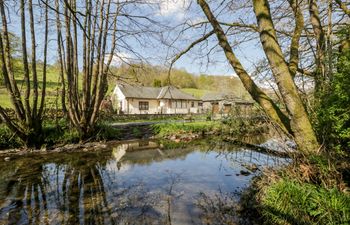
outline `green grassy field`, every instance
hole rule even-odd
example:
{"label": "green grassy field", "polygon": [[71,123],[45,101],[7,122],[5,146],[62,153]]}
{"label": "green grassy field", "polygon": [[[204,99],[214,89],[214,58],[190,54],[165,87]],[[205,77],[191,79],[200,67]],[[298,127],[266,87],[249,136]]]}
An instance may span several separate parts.
{"label": "green grassy field", "polygon": [[[53,107],[55,104],[57,96],[57,92],[58,94],[61,84],[59,77],[59,73],[55,67],[49,66],[47,71],[46,84],[46,98],[45,102],[47,107]],[[5,87],[6,86],[0,86],[0,105],[5,108],[12,108],[12,104],[10,100],[10,97]],[[16,80],[18,87],[22,94],[25,90],[25,86],[24,82],[23,77],[19,71],[17,77],[16,75]],[[42,79],[42,70],[38,68],[39,91],[39,96],[41,95]],[[58,103],[60,103],[60,101],[58,98]],[[33,95],[31,95],[31,98],[33,98]],[[31,82],[31,86],[33,85]],[[23,93],[22,96],[23,98]],[[40,102],[40,97],[39,100]]]}
{"label": "green grassy field", "polygon": [[[45,98],[46,107],[56,107],[56,100],[59,108],[60,106],[60,96],[59,96],[61,84],[59,77],[59,73],[56,68],[51,66],[52,67],[48,67],[47,75],[46,94],[46,100]],[[5,108],[12,108],[12,103],[11,103],[9,94],[4,86],[0,86],[0,105]],[[196,98],[200,98],[204,95],[209,92],[208,90],[200,89],[189,88],[180,89],[183,91],[196,97]],[[18,75],[16,80],[21,93],[24,93],[25,89],[24,81],[22,76]],[[115,82],[111,81],[110,80],[107,95],[111,93],[115,86]],[[38,69],[38,77],[39,81],[42,81],[42,70]],[[42,82],[39,82],[39,95],[40,93],[40,89],[42,86]],[[31,97],[32,99],[32,94]],[[39,100],[40,102],[40,97]]]}
{"label": "green grassy field", "polygon": [[182,91],[192,95],[199,99],[203,97],[206,93],[210,92],[210,91],[202,89],[188,88],[184,88],[180,90],[182,90]]}

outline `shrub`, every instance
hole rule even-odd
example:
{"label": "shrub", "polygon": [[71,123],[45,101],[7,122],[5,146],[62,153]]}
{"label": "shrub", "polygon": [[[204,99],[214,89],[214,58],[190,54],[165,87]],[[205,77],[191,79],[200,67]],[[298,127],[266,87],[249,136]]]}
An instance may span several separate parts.
{"label": "shrub", "polygon": [[318,136],[323,139],[322,142],[326,139],[326,144],[329,149],[345,150],[350,151],[350,91],[350,49],[341,53],[338,58],[337,71],[338,72],[334,73],[329,92],[324,94],[320,107],[318,110],[318,122],[317,126]]}
{"label": "shrub", "polygon": [[45,121],[43,124],[43,132],[45,140],[45,144],[51,146],[49,145],[54,145],[58,143],[63,144],[71,143],[75,143],[79,142],[79,132],[75,129],[70,128],[65,119],[60,119],[62,120],[57,121],[57,123],[52,121]]}
{"label": "shrub", "polygon": [[349,224],[350,220],[350,197],[348,194],[341,192],[335,188],[328,189],[309,183],[301,183],[295,180],[283,178],[265,188],[264,194],[261,200],[261,204],[262,214],[269,223],[278,224],[338,224]]}
{"label": "shrub", "polygon": [[0,149],[15,148],[17,148],[21,146],[22,144],[19,138],[8,129],[5,125],[1,124],[0,125]]}
{"label": "shrub", "polygon": [[107,123],[102,123],[104,122],[97,124],[95,131],[95,135],[92,136],[96,137],[94,139],[98,141],[102,140],[106,140],[119,139],[120,137],[120,131],[116,128],[112,126],[111,126]]}

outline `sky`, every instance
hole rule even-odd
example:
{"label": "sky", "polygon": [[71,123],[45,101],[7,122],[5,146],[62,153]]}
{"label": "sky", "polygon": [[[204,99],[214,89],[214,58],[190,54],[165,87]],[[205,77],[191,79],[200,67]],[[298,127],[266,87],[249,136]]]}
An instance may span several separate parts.
{"label": "sky", "polygon": [[[132,5],[124,10],[133,15],[145,15],[157,21],[164,26],[160,27],[150,24],[148,28],[162,31],[161,35],[150,32],[137,37],[131,35],[125,37],[118,48],[113,61],[113,65],[120,65],[121,61],[129,62],[133,61],[137,61],[141,58],[147,59],[148,62],[154,65],[168,66],[171,59],[182,50],[195,40],[202,36],[205,30],[211,30],[210,24],[205,28],[189,29],[185,32],[181,33],[182,29],[187,27],[181,24],[187,23],[192,24],[206,19],[199,6],[195,0],[144,0],[150,4],[138,6]],[[227,75],[231,76],[235,74],[229,65],[221,48],[217,45],[214,49],[210,49],[217,44],[217,38],[213,35],[208,42],[208,46],[204,47],[201,45],[194,48],[175,63],[174,67],[182,69],[194,74]],[[253,65],[260,59],[264,57],[257,39],[238,45],[232,45],[235,53],[245,67],[249,72],[253,71]],[[217,5],[217,1],[208,1],[214,12],[221,21],[229,22],[247,20],[251,23],[255,23],[255,19],[250,18],[245,15],[224,12],[225,6]],[[20,30],[18,5],[14,4],[13,8],[9,7],[9,27],[10,31],[20,36]],[[56,35],[55,24],[50,25],[49,59],[49,63],[54,63],[57,57],[55,35]],[[37,52],[38,58],[42,57],[43,39],[43,31],[42,24],[38,23],[37,26],[36,39],[38,48]],[[122,28],[131,27],[136,30],[133,24],[128,23],[125,18],[121,18]],[[234,42],[243,38],[239,33],[230,37],[230,41]],[[30,38],[29,32],[27,32],[28,47],[29,46]],[[132,52],[125,48],[126,45],[131,46]],[[40,12],[36,11],[36,18],[40,18]],[[122,2],[127,2],[131,0],[118,0]],[[54,19],[54,12],[49,14]],[[172,43],[171,47],[164,44]],[[161,41],[159,36],[162,36]],[[177,37],[176,41],[173,40]]]}
{"label": "sky", "polygon": [[[216,46],[215,50],[211,51],[210,48],[218,44],[216,37],[214,35],[209,39],[210,43],[208,47],[204,49],[195,48],[183,56],[175,63],[174,67],[178,68],[182,68],[194,74],[202,74],[202,73],[214,75],[235,75],[234,71],[228,63],[223,51],[219,46]],[[196,1],[186,0],[165,0],[160,3],[158,14],[159,13],[160,17],[166,21],[170,20],[172,25],[177,25],[185,22],[194,23],[207,20]],[[253,64],[263,57],[263,52],[256,38],[255,40],[236,46],[232,45],[235,53],[247,71],[251,72],[254,68]],[[191,43],[198,38],[202,36],[203,32],[191,29],[183,36],[184,41],[178,41],[177,46],[178,50],[172,50],[170,56],[172,56],[184,49]],[[230,22],[241,20],[240,16],[233,18],[223,12],[219,17],[221,21]],[[212,2],[211,7],[219,13],[226,6],[218,7],[215,1],[207,1]],[[178,29],[171,33],[175,36],[180,32]],[[255,17],[254,20],[250,23],[255,23]],[[209,51],[209,57],[206,57],[206,56]],[[234,36],[230,41],[234,41]],[[207,30],[212,29],[208,26]]]}

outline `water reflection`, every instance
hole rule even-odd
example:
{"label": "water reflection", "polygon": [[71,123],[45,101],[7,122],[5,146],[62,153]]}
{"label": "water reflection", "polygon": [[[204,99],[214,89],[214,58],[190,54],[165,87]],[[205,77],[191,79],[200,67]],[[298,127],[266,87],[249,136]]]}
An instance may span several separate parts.
{"label": "water reflection", "polygon": [[184,148],[169,148],[165,145],[160,145],[156,142],[147,140],[140,142],[128,142],[111,146],[110,150],[98,152],[60,153],[43,156],[37,155],[0,163],[1,170],[0,175],[0,224],[201,224],[200,217],[201,211],[195,204],[197,196],[201,193],[215,196],[219,191],[229,192],[246,187],[252,176],[242,176],[240,172],[247,163],[263,166],[273,166],[285,163],[285,159],[270,156],[221,142],[204,142]]}

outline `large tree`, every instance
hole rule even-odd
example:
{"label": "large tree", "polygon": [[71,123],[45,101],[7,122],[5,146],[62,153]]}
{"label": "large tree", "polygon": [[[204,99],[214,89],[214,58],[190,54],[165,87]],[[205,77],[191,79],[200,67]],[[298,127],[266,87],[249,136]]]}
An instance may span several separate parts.
{"label": "large tree", "polygon": [[[211,24],[222,48],[229,62],[251,95],[262,107],[269,116],[288,131],[294,138],[300,149],[307,152],[316,151],[318,147],[317,140],[309,119],[293,80],[293,68],[290,69],[284,57],[280,46],[278,42],[276,33],[271,16],[268,1],[253,1],[254,10],[257,20],[261,43],[272,70],[275,79],[287,110],[287,115],[280,110],[274,103],[254,82],[243,67],[238,59],[235,55],[220,24],[215,17],[205,0],[198,0],[198,3],[202,9],[208,20]],[[289,64],[295,67],[296,62]]]}
{"label": "large tree", "polygon": [[[20,21],[22,56],[21,63],[24,69],[19,72],[14,69],[13,62],[14,52],[10,40],[10,32],[8,27],[9,21],[9,11],[5,4],[14,4],[10,1],[0,0],[1,29],[0,36],[0,53],[1,67],[4,83],[9,94],[15,113],[15,118],[11,118],[8,114],[5,109],[0,106],[0,117],[13,132],[28,146],[38,146],[42,141],[42,121],[45,102],[46,76],[47,60],[48,38],[48,7],[44,7],[40,9],[44,15],[40,18],[34,15],[34,5],[32,0],[25,1],[20,0],[18,9],[20,13]],[[39,20],[43,21],[44,32],[42,36],[43,54],[43,65],[41,87],[39,87],[38,70],[36,63],[37,61],[37,54],[38,44],[36,40],[38,34],[36,24]],[[19,87],[18,80],[24,80],[24,91]],[[28,47],[27,38],[27,33],[30,33],[30,44]],[[32,55],[28,55],[28,49]]]}
{"label": "large tree", "polygon": [[[188,47],[174,57],[171,65],[183,55],[198,45],[208,47],[208,39],[213,41],[212,36],[216,35],[216,43],[224,52],[227,60],[251,96],[262,108],[271,119],[279,125],[286,132],[293,136],[300,150],[306,152],[313,152],[318,151],[319,145],[312,122],[313,118],[306,109],[306,104],[316,106],[322,102],[322,94],[327,93],[332,72],[332,32],[345,20],[335,9],[331,1],[321,6],[317,1],[289,0],[285,4],[280,1],[257,0],[251,1],[225,1],[217,2],[202,0],[196,0],[207,20],[194,23],[186,21],[181,32],[184,33],[188,30],[203,30],[200,38],[192,42]],[[264,73],[269,75],[272,86],[277,88],[276,93],[279,97],[279,103],[273,100],[256,84],[256,80],[244,67],[235,53],[235,48],[241,43],[246,43],[253,40],[260,45],[265,57],[263,63]],[[308,100],[305,96],[310,95],[310,88],[300,87],[300,83],[304,84],[304,80],[311,81],[315,84],[313,101]],[[216,46],[210,48],[208,57]],[[328,24],[324,25],[322,21],[328,21]],[[339,5],[344,11],[344,4]],[[209,5],[213,5],[214,11]],[[226,21],[232,17],[232,21]],[[312,86],[308,83],[307,87]]]}
{"label": "large tree", "polygon": [[[157,23],[148,16],[146,3],[137,1],[94,0],[55,0],[55,7],[51,7],[56,14],[57,39],[58,53],[58,61],[60,65],[60,74],[64,74],[66,84],[68,103],[67,109],[69,118],[74,127],[77,129],[82,139],[90,136],[94,130],[99,113],[101,103],[108,89],[107,76],[112,73],[110,69],[111,65],[118,57],[120,51],[130,51],[135,58],[141,57],[132,47],[128,41],[130,40],[141,43],[146,41],[140,39],[147,34],[149,39],[157,30],[155,28],[152,32],[151,27]],[[123,61],[123,59],[119,57],[119,60]]]}

